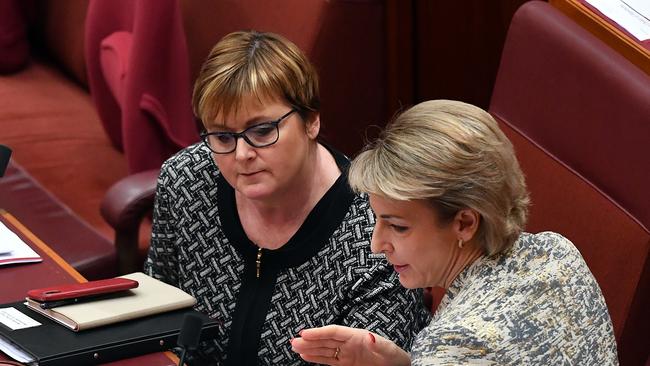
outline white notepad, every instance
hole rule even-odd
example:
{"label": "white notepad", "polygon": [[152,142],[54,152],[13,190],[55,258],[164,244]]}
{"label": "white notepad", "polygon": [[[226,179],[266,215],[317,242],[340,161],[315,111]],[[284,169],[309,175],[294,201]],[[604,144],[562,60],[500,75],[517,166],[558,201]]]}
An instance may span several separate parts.
{"label": "white notepad", "polygon": [[0,221],[0,265],[19,263],[41,262],[42,258],[27,244],[5,225]]}

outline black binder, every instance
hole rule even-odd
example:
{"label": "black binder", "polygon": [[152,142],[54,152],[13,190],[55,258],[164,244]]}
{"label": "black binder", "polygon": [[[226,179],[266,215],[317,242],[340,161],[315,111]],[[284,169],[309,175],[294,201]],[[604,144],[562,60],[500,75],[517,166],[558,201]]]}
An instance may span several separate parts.
{"label": "black binder", "polygon": [[35,327],[13,330],[0,323],[0,336],[16,345],[33,356],[41,366],[73,365],[93,365],[154,352],[165,351],[175,346],[185,313],[197,313],[205,320],[201,335],[201,340],[216,337],[220,323],[190,308],[168,312],[78,332],[74,332],[55,322],[29,309],[21,302],[7,304],[0,305],[0,308],[13,307],[43,325]]}

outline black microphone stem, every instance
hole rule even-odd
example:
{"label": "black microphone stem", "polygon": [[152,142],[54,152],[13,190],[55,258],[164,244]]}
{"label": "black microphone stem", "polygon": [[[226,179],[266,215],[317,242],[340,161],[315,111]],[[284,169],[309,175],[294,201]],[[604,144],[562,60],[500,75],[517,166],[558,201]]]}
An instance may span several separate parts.
{"label": "black microphone stem", "polygon": [[187,350],[184,346],[182,349],[182,351],[181,356],[179,362],[179,366],[184,366]]}

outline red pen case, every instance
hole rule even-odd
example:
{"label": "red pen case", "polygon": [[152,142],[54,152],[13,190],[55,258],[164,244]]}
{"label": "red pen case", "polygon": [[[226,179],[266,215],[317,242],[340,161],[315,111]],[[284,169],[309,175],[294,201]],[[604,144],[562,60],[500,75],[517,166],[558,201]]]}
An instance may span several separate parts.
{"label": "red pen case", "polygon": [[92,281],[83,283],[67,284],[31,290],[27,293],[28,298],[41,302],[48,302],[69,299],[82,298],[88,296],[93,296],[122,291],[138,287],[138,282],[130,279],[117,277],[109,279]]}

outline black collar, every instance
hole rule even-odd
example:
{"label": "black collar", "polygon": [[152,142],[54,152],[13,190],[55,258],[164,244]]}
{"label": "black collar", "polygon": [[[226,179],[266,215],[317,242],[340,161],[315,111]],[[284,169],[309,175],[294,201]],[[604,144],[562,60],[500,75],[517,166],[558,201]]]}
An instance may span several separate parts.
{"label": "black collar", "polygon": [[[332,155],[341,171],[341,175],[313,208],[299,229],[289,240],[286,244],[275,250],[263,249],[265,267],[278,270],[289,267],[293,267],[303,263],[314,255],[328,242],[331,235],[340,225],[348,211],[354,199],[354,194],[349,187],[347,179],[347,170],[350,164],[349,160],[341,153],[328,146],[324,145]],[[220,173],[217,182],[217,201],[219,209],[219,216],[224,234],[233,247],[244,257],[247,262],[254,261],[258,248],[245,234],[236,208],[235,191]]]}

